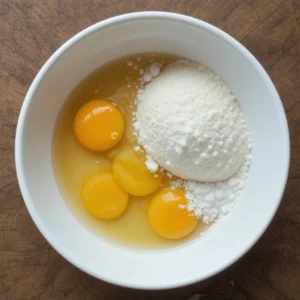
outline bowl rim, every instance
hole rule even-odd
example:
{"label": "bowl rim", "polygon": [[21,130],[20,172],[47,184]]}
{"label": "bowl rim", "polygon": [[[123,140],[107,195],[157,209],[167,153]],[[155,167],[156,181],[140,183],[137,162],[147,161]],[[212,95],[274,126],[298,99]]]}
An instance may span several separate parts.
{"label": "bowl rim", "polygon": [[[204,21],[188,16],[181,14],[159,11],[150,11],[146,12],[137,12],[124,14],[112,17],[94,24],[79,32],[68,40],[54,52],[42,67],[31,84],[21,108],[17,126],[15,142],[15,157],[17,177],[23,198],[28,211],[36,226],[47,241],[62,257],[81,270],[90,275],[96,278],[116,285],[138,289],[148,289],[152,290],[176,288],[202,281],[211,277],[224,270],[237,261],[250,250],[263,234],[272,220],[280,204],[285,188],[288,176],[290,157],[290,143],[288,125],[282,102],[273,83],[265,70],[254,56],[245,47],[232,37],[220,29]],[[259,72],[268,88],[277,102],[277,107],[282,125],[283,137],[285,140],[284,150],[285,156],[282,158],[284,162],[284,179],[278,189],[278,197],[273,200],[274,204],[272,213],[269,219],[256,235],[254,239],[249,241],[247,246],[243,248],[237,256],[221,265],[217,268],[203,275],[185,278],[179,281],[165,284],[154,285],[150,282],[146,284],[135,283],[127,280],[116,280],[112,277],[108,277],[104,274],[97,274],[89,269],[79,261],[73,259],[68,250],[61,246],[59,242],[43,223],[31,200],[25,178],[23,163],[23,146],[24,142],[23,138],[24,126],[28,112],[30,108],[31,100],[40,83],[51,67],[68,51],[81,40],[87,37],[97,31],[113,25],[140,19],[161,19],[185,23],[204,30],[230,43],[235,49],[243,54]]]}

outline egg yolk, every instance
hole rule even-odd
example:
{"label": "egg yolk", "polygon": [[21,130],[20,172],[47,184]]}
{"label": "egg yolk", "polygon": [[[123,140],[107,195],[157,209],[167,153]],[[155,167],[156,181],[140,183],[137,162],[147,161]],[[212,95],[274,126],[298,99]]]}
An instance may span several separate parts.
{"label": "egg yolk", "polygon": [[92,100],[82,106],[77,113],[74,122],[74,128],[75,134],[80,143],[86,148],[95,151],[102,151],[111,148],[117,144],[123,135],[124,127],[124,123],[123,118],[118,108],[109,101],[105,100]]}
{"label": "egg yolk", "polygon": [[81,194],[83,202],[85,207],[95,218],[100,219],[112,219],[117,217],[121,215],[125,210],[127,206],[128,202],[128,196],[127,192],[123,191],[117,183],[113,177],[112,173],[108,172],[99,172],[92,175],[85,180],[82,190]]}
{"label": "egg yolk", "polygon": [[149,206],[148,213],[149,220],[152,227],[160,236],[170,239],[177,239],[182,238],[186,236],[192,232],[195,228],[198,222],[197,218],[189,213],[186,208],[181,208],[180,205],[186,205],[187,201],[185,195],[184,190],[179,188],[173,190],[169,188],[160,192],[154,197]]}
{"label": "egg yolk", "polygon": [[151,173],[146,167],[144,159],[132,150],[130,149],[125,149],[119,153],[115,158],[112,166],[113,174],[115,178],[122,188],[130,194],[137,196],[145,196],[150,194],[154,192],[160,185],[162,181],[162,174],[157,172],[158,173]]}

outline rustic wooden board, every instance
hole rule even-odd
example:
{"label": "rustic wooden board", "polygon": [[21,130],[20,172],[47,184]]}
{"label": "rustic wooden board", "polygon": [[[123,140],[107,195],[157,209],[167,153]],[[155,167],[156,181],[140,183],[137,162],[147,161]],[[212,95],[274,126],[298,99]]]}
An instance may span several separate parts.
{"label": "rustic wooden board", "polygon": [[[251,299],[282,300],[300,299],[300,150],[300,0],[126,0],[105,0],[101,1],[77,0],[0,0],[0,251],[0,299],[40,299],[51,300],[55,299],[84,300],[100,299],[145,300],[179,299],[188,300],[222,300],[226,299],[241,300]],[[68,263],[53,250],[38,231],[27,212],[20,193],[16,177],[14,161],[14,136],[19,112],[26,92],[37,72],[54,50],[77,32],[94,23],[109,17],[128,12],[145,10],[162,10],[183,13],[208,21],[229,33],[244,44],[260,61],[272,78],[282,98],[289,122],[292,148],[290,175],[282,204],[273,222],[263,237],[251,251],[236,264],[221,274],[203,283],[175,290],[153,292],[132,290],[114,286],[95,279],[83,273]]]}

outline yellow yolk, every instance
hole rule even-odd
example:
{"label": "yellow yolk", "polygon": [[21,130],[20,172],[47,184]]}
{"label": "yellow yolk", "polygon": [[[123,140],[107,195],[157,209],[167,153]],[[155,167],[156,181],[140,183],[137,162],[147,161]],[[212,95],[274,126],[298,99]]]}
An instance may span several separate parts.
{"label": "yellow yolk", "polygon": [[82,106],[77,113],[74,122],[74,130],[77,138],[84,147],[94,151],[102,151],[111,148],[117,144],[123,135],[124,127],[124,123],[123,118],[118,108],[109,101],[105,100],[92,100]]}
{"label": "yellow yolk", "polygon": [[170,239],[177,239],[182,238],[186,236],[192,232],[195,228],[198,222],[195,216],[191,215],[186,208],[180,208],[181,205],[186,205],[187,201],[185,195],[184,190],[179,188],[173,190],[169,188],[158,193],[153,199],[150,204],[148,211],[148,215],[150,223],[153,229],[161,236]]}
{"label": "yellow yolk", "polygon": [[119,153],[115,158],[112,166],[113,174],[115,178],[122,188],[130,194],[137,196],[144,196],[148,195],[152,193],[158,188],[162,181],[162,174],[158,173],[151,173],[146,167],[144,159],[132,150],[130,149],[125,149]]}
{"label": "yellow yolk", "polygon": [[121,215],[125,210],[127,206],[128,202],[128,196],[127,192],[123,191],[117,183],[113,177],[112,173],[108,172],[99,172],[92,175],[85,180],[82,190],[81,194],[83,203],[85,207],[95,218],[102,219],[112,219],[117,217]]}

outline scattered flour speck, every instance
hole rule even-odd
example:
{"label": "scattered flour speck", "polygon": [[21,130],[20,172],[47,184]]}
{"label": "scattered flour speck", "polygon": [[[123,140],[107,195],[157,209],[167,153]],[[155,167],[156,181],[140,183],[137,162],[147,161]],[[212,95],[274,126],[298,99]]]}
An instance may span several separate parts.
{"label": "scattered flour speck", "polygon": [[150,155],[146,155],[146,165],[150,172],[155,172],[159,169],[159,165],[157,163]]}

